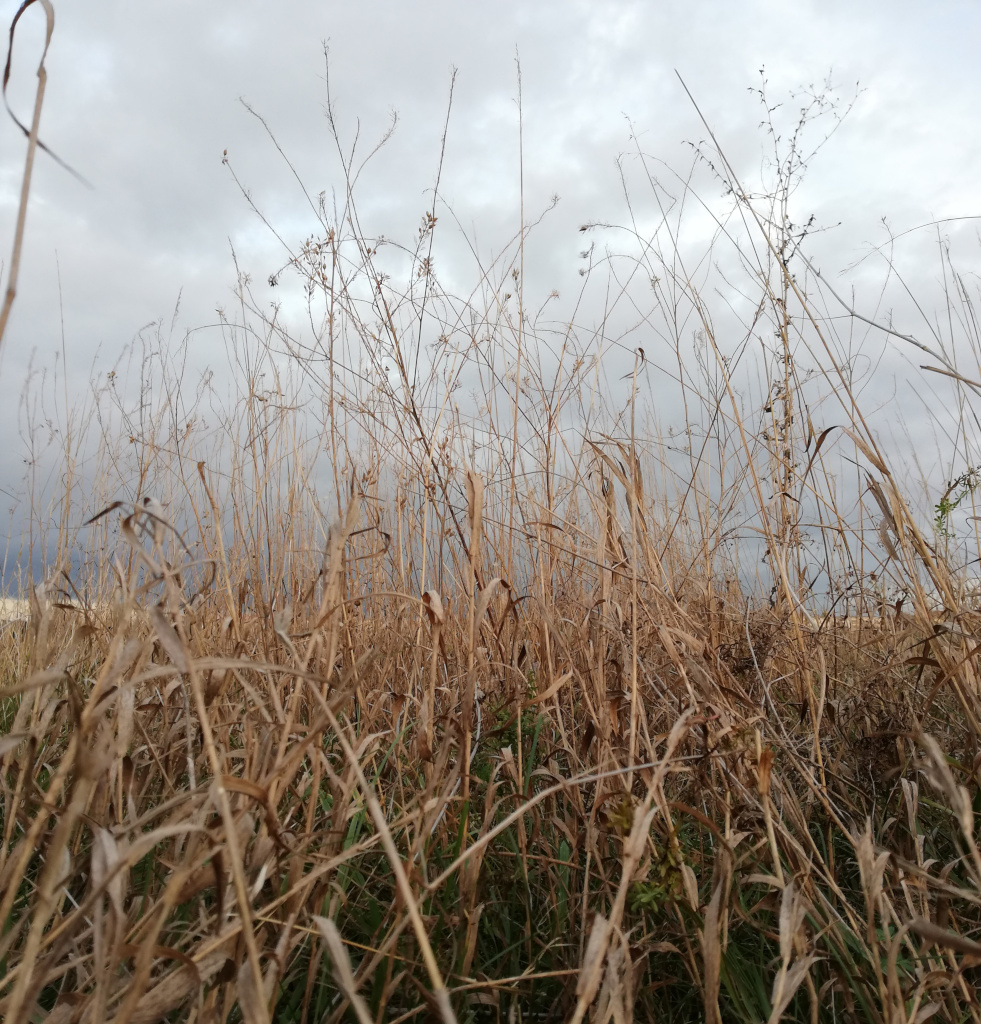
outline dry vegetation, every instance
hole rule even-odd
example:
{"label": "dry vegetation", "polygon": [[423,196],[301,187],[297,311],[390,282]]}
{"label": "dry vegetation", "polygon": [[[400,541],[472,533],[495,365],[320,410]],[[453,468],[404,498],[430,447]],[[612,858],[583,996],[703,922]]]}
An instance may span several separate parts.
{"label": "dry vegetation", "polygon": [[[290,258],[282,278],[299,271],[310,317],[301,339],[282,311],[264,312],[242,275],[239,310],[222,321],[239,392],[222,405],[204,383],[188,398],[183,348],[151,339],[97,385],[89,402],[58,425],[59,492],[34,497],[32,542],[53,567],[26,620],[1,627],[0,1011],[6,1021],[362,1021],[977,1021],[981,869],[973,816],[979,800],[978,616],[957,592],[963,549],[949,527],[954,504],[973,496],[972,477],[947,493],[932,524],[862,418],[841,338],[856,322],[828,317],[824,284],[808,270],[787,208],[804,161],[796,133],[782,151],[768,197],[748,197],[718,153],[712,164],[733,190],[707,260],[687,261],[682,243],[688,182],[649,185],[663,217],[632,258],[587,256],[585,275],[627,304],[637,274],[648,299],[632,336],[534,317],[523,298],[526,235],[480,272],[469,297],[440,283],[435,204],[409,249],[364,237],[351,188],[339,210],[311,200],[320,227]],[[727,258],[745,287],[741,332],[719,336],[725,310],[701,268]],[[671,376],[685,403],[686,429],[668,436],[644,403],[653,371]],[[953,373],[953,345],[973,344],[968,294],[953,294],[966,334],[930,342],[935,364]],[[887,579],[906,599],[884,607]],[[627,379],[609,384],[618,357]]]}

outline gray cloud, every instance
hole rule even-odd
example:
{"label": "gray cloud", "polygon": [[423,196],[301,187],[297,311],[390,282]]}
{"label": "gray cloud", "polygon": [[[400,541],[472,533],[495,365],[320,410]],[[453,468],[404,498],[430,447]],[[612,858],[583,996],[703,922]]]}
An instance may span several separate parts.
{"label": "gray cloud", "polygon": [[[459,67],[441,194],[486,258],[517,231],[519,191],[515,53],[520,52],[523,82],[526,213],[535,217],[557,193],[562,201],[529,242],[529,288],[544,299],[553,287],[569,297],[577,287],[583,221],[627,221],[616,158],[632,149],[631,124],[645,152],[683,171],[693,159],[684,142],[703,140],[706,132],[673,71],[680,71],[740,175],[753,182],[761,167],[760,109],[750,92],[765,65],[773,99],[787,101],[787,90],[833,77],[846,96],[858,81],[864,90],[841,130],[819,155],[798,198],[802,213],[842,227],[814,239],[820,266],[834,274],[884,239],[881,216],[897,231],[943,216],[974,213],[981,154],[973,126],[981,95],[974,50],[981,13],[975,4],[896,2],[717,3],[561,2],[475,4],[386,2],[319,4],[310,0],[181,2],[94,1],[86,5],[59,4],[42,130],[45,141],[95,186],[89,191],[44,157],[37,166],[19,296],[2,357],[0,432],[12,438],[30,354],[49,367],[61,348],[57,253],[71,385],[81,389],[99,350],[105,367],[148,320],[169,319],[181,293],[177,332],[215,322],[215,307],[230,304],[234,282],[229,240],[265,302],[281,296],[260,286],[285,256],[251,212],[221,162],[225,149],[241,182],[291,246],[317,228],[290,172],[240,98],[264,117],[311,193],[340,189],[342,178],[325,119],[324,42],[329,43],[331,88],[341,136],[351,141],[359,124],[363,151],[386,130],[392,109],[399,112],[400,128],[358,183],[364,230],[410,240],[431,199],[452,65]],[[0,121],[0,237],[6,261],[25,145],[11,123]],[[31,107],[41,17],[30,13],[16,51],[11,103],[24,117]],[[929,288],[939,275],[935,238],[928,232],[903,239],[896,254],[912,284]],[[451,287],[471,287],[475,277],[461,238],[442,239],[440,278]],[[655,223],[655,209],[635,161],[624,160],[641,224]],[[884,267],[871,258],[858,270],[859,300],[874,309]],[[218,332],[202,331],[194,345],[199,365],[225,360]],[[14,444],[0,452],[0,486],[13,491],[22,470]],[[973,222],[944,229],[976,266]],[[879,372],[908,373],[904,360],[889,355]],[[910,331],[922,328],[913,311],[896,307]],[[705,178],[706,198],[720,200],[721,189]],[[8,23],[18,4],[3,2],[0,17]]]}

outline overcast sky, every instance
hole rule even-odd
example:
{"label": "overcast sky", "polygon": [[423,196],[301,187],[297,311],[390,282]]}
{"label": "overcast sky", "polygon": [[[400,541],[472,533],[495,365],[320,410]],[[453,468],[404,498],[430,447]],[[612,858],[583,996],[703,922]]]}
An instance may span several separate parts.
{"label": "overcast sky", "polygon": [[[32,354],[37,366],[52,366],[61,346],[58,267],[70,381],[81,389],[98,350],[106,367],[147,322],[170,317],[181,294],[176,334],[215,322],[215,307],[231,305],[235,279],[230,247],[259,283],[283,263],[283,253],[255,219],[221,161],[226,149],[235,172],[287,242],[296,243],[316,227],[292,176],[240,98],[265,118],[312,194],[342,185],[323,113],[326,98],[324,44],[329,44],[331,89],[342,133],[378,138],[396,109],[399,130],[361,182],[361,209],[368,231],[409,239],[431,200],[452,66],[459,68],[441,192],[467,229],[493,247],[517,230],[518,161],[515,53],[520,54],[523,83],[526,208],[539,211],[554,193],[562,198],[533,254],[535,285],[546,291],[575,279],[583,222],[626,220],[615,158],[629,148],[632,123],[646,152],[684,170],[704,130],[675,73],[682,76],[739,172],[751,177],[761,161],[760,108],[751,91],[765,66],[771,97],[831,78],[846,100],[862,89],[844,126],[815,160],[803,198],[821,223],[843,225],[816,242],[823,269],[837,273],[884,240],[883,215],[897,233],[937,218],[979,214],[981,76],[976,72],[981,6],[971,0],[815,0],[714,0],[527,0],[516,2],[245,0],[91,0],[83,4],[55,0],[57,22],[50,53],[41,138],[93,186],[87,189],[42,153],[37,162],[17,301],[1,359],[0,487],[15,493],[22,471],[16,440],[16,405]],[[12,122],[0,116],[0,258],[8,262],[25,146]],[[37,4],[19,27],[9,98],[22,120],[29,122],[43,17]],[[937,279],[936,233],[905,238],[899,255],[910,278]],[[967,272],[977,270],[974,221],[944,228],[964,249]],[[205,330],[200,345],[205,359],[224,351]],[[0,20],[7,25],[18,4],[2,0]]]}

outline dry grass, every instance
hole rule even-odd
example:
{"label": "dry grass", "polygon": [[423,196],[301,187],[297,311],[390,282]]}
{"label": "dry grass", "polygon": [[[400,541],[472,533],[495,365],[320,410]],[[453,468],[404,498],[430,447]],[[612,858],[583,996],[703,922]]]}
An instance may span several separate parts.
{"label": "dry grass", "polygon": [[[122,363],[61,426],[62,485],[33,540],[55,567],[27,619],[1,624],[0,1005],[5,1021],[582,1021],[977,1021],[981,867],[973,818],[978,802],[978,614],[956,599],[956,571],[862,419],[817,281],[807,295],[789,271],[796,235],[785,208],[798,167],[790,161],[766,204],[738,186],[719,246],[745,222],[736,248],[758,290],[745,331],[773,338],[753,391],[735,376],[743,348],[719,337],[708,304],[686,268],[671,212],[633,260],[655,297],[632,344],[604,348],[605,332],[550,328],[518,307],[524,233],[462,299],[440,285],[433,256],[436,210],[426,215],[415,244],[394,254],[362,235],[352,192],[338,212],[311,203],[323,229],[289,257],[309,300],[311,337],[302,342],[240,284],[241,310],[224,324],[239,393],[220,407],[205,387],[186,400],[179,345],[138,348],[133,393]],[[646,331],[676,353],[655,368],[672,374],[686,404],[687,430],[669,438],[644,411],[640,396],[656,350]],[[849,499],[831,454],[847,447],[860,481]],[[608,391],[602,364],[625,358],[628,378]],[[883,579],[906,589],[906,603],[883,609]]]}

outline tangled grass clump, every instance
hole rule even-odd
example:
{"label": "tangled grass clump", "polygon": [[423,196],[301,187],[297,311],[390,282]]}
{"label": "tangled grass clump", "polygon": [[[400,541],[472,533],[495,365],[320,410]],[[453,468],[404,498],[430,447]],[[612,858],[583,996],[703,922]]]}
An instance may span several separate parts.
{"label": "tangled grass clump", "polygon": [[[811,295],[798,282],[803,238],[786,211],[802,163],[793,149],[767,199],[747,194],[722,160],[731,205],[716,243],[759,293],[746,322],[727,322],[687,273],[679,205],[629,264],[654,296],[637,325],[637,293],[620,289],[635,331],[610,344],[616,302],[595,330],[535,320],[521,300],[520,247],[485,267],[469,300],[440,286],[435,204],[413,245],[393,253],[360,232],[351,178],[346,203],[286,263],[301,281],[312,337],[300,339],[239,280],[241,321],[222,318],[239,392],[221,403],[206,380],[188,400],[180,349],[149,339],[134,363],[114,366],[62,434],[60,490],[34,525],[52,572],[30,596],[29,617],[0,626],[0,1011],[7,1022],[320,1021],[865,1021],[883,1023],[981,1019],[975,987],[980,925],[978,612],[959,596],[974,537],[957,535],[950,508],[938,533],[864,418],[819,277]],[[681,391],[686,419],[680,432],[659,428],[649,374]],[[936,356],[966,404],[971,383],[951,370],[953,338]],[[977,464],[966,414],[952,459]],[[766,334],[760,363],[744,359],[749,339]],[[611,283],[624,259],[607,253]]]}

